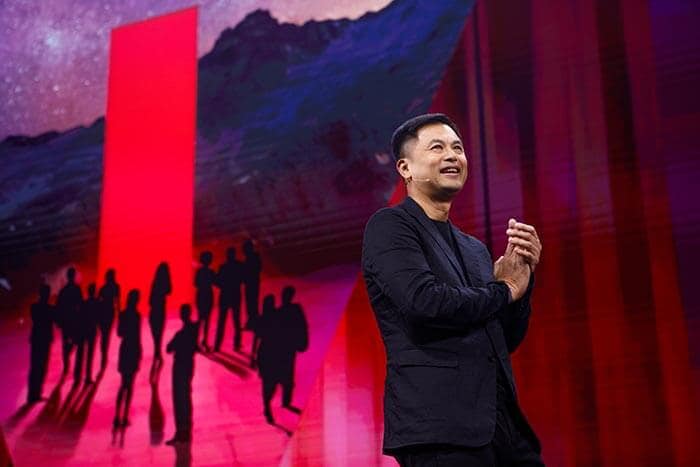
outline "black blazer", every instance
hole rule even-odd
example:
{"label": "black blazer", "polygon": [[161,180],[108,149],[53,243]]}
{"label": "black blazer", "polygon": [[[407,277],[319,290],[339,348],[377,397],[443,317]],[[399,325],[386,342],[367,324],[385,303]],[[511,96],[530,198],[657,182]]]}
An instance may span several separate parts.
{"label": "black blazer", "polygon": [[[365,230],[362,254],[362,268],[369,296],[386,349],[387,365],[384,400],[384,451],[388,453],[398,448],[419,444],[436,443],[472,447],[485,445],[493,439],[496,420],[496,373],[498,365],[502,365],[515,397],[515,390],[509,353],[516,349],[526,334],[530,312],[529,298],[534,281],[532,274],[527,293],[519,300],[509,304],[510,292],[505,283],[494,281],[492,260],[485,244],[450,225],[467,273],[466,278],[458,259],[437,228],[415,201],[408,197],[399,206],[381,209],[370,218]],[[539,451],[537,438],[525,421],[527,433]]]}

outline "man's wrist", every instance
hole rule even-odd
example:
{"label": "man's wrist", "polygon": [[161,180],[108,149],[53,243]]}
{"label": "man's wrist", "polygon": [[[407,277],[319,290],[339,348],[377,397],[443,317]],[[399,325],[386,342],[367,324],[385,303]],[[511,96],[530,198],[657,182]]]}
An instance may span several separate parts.
{"label": "man's wrist", "polygon": [[513,286],[506,281],[502,279],[496,281],[496,282],[504,285],[505,287],[507,299],[507,304],[509,304],[513,302],[514,290]]}

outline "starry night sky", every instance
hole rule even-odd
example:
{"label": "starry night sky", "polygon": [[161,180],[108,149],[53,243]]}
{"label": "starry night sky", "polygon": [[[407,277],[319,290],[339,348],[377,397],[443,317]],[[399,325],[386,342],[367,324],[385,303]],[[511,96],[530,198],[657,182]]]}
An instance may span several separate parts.
{"label": "starry night sky", "polygon": [[105,113],[109,37],[111,28],[199,4],[198,56],[208,52],[223,29],[234,26],[248,13],[259,8],[267,9],[280,21],[300,24],[311,19],[356,18],[368,11],[375,11],[387,5],[391,0],[107,0],[52,0],[46,1],[0,0],[0,140],[14,134],[35,135],[51,130],[61,131],[79,125],[87,125]]}

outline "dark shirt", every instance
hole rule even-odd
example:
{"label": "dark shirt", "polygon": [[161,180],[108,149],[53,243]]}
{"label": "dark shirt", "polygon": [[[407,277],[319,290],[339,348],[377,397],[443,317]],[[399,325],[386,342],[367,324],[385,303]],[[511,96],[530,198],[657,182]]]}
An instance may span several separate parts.
{"label": "dark shirt", "polygon": [[53,306],[46,303],[39,302],[31,305],[31,311],[32,327],[30,337],[30,341],[50,343],[53,338],[53,312],[54,314]]}
{"label": "dark shirt", "polygon": [[165,307],[166,298],[172,291],[170,280],[155,280],[152,284],[149,296],[149,304],[151,307],[151,315],[154,311],[158,312],[164,312],[164,310],[160,310]]}
{"label": "dark shirt", "polygon": [[467,281],[467,286],[472,286],[471,280],[466,268],[462,257],[453,234],[449,221],[439,221],[431,219],[432,221],[438,229],[438,230],[449,246],[457,258],[459,263],[461,266],[463,274]]}
{"label": "dark shirt", "polygon": [[118,324],[118,336],[122,338],[119,349],[118,371],[124,375],[133,375],[138,369],[142,355],[141,334],[141,320],[139,312],[134,308],[128,308],[120,313]]}
{"label": "dark shirt", "polygon": [[99,315],[101,311],[101,304],[96,297],[88,297],[79,309],[76,319],[76,339],[93,339],[95,335],[99,319]]}
{"label": "dark shirt", "polygon": [[244,263],[243,262],[244,270],[246,287],[254,287],[258,285],[260,281],[261,265],[261,261],[260,257],[257,253],[253,253],[246,257]]}
{"label": "dark shirt", "polygon": [[101,311],[99,320],[99,324],[105,328],[107,327],[111,327],[115,317],[115,313],[118,313],[119,304],[120,288],[118,284],[114,282],[106,282],[100,289],[99,294],[99,298],[102,304],[101,307]]}
{"label": "dark shirt", "polygon": [[244,279],[245,272],[243,263],[236,261],[226,261],[220,268],[216,278],[216,284],[220,289],[220,297],[225,300],[240,301],[241,293],[241,285]]}
{"label": "dark shirt", "polygon": [[213,291],[212,287],[216,281],[216,273],[208,267],[202,266],[197,270],[195,278],[196,296],[198,302],[202,300],[209,301],[213,300]]}
{"label": "dark shirt", "polygon": [[183,326],[175,335],[168,344],[166,350],[170,353],[174,353],[174,367],[192,369],[194,365],[194,357],[197,350],[197,332],[198,328],[196,322],[186,322]]}
{"label": "dark shirt", "polygon": [[438,229],[440,233],[451,248],[456,254],[457,252],[456,244],[453,236],[451,232],[450,225],[448,221],[440,221],[431,219],[434,224]]}

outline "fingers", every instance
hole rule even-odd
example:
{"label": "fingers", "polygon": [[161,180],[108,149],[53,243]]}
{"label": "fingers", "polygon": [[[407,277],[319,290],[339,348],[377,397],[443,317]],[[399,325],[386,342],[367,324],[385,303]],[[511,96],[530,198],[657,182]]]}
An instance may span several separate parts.
{"label": "fingers", "polygon": [[520,223],[516,223],[513,227],[509,226],[506,232],[509,235],[513,235],[526,236],[540,240],[539,239],[538,235],[534,227],[527,224]]}
{"label": "fingers", "polygon": [[539,249],[539,245],[537,243],[517,237],[512,236],[508,238],[508,243],[513,245],[522,247],[529,250],[533,251],[533,252]]}
{"label": "fingers", "polygon": [[537,246],[531,243],[516,237],[510,237],[508,242],[514,246],[513,251],[520,256],[525,258],[526,262],[527,262],[533,266],[539,262],[540,253],[541,249]]}
{"label": "fingers", "polygon": [[522,257],[525,261],[525,262],[529,267],[531,272],[534,272],[535,268],[538,263],[538,259],[536,255],[535,255],[529,251],[519,247],[514,248],[514,252]]}
{"label": "fingers", "polygon": [[[506,256],[508,256],[512,254],[514,246],[512,243],[508,242],[507,245],[506,250],[504,254]],[[504,256],[500,257],[503,258],[503,257]]]}
{"label": "fingers", "polygon": [[515,219],[511,218],[508,223],[508,229],[507,231],[508,235],[514,234],[517,232],[526,232],[532,235],[536,238],[539,239],[537,232],[534,226],[516,221]]}
{"label": "fingers", "polygon": [[[515,221],[512,218],[509,222],[509,223],[508,227],[512,229],[523,230],[532,233],[536,235],[536,229],[531,225]],[[515,222],[510,222],[513,221]]]}
{"label": "fingers", "polygon": [[515,253],[525,257],[526,258],[531,260],[534,261],[536,260],[536,256],[530,251],[520,247],[515,247],[514,250]]}
{"label": "fingers", "polygon": [[533,226],[525,223],[519,222],[515,218],[510,218],[508,222],[508,226],[506,233],[508,236],[508,242],[506,250],[506,256],[515,253],[525,260],[532,271],[539,261],[542,246],[536,230]]}
{"label": "fingers", "polygon": [[540,244],[539,238],[536,235],[524,230],[508,229],[506,232],[509,238],[514,238],[516,237],[532,243],[539,246]]}
{"label": "fingers", "polygon": [[525,247],[529,249],[534,249],[535,254],[540,251],[542,246],[536,231],[534,227],[528,224],[518,222],[511,218],[509,221],[509,227],[506,231],[509,240],[509,244],[512,243]]}

